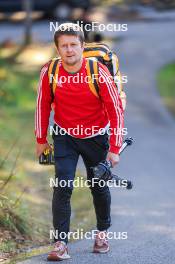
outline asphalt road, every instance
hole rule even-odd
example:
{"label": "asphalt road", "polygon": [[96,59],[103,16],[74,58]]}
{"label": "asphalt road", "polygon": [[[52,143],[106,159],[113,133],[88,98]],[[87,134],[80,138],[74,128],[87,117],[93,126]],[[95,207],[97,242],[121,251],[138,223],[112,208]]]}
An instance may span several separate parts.
{"label": "asphalt road", "polygon": [[[175,44],[173,36],[173,30],[175,27],[175,21],[165,22],[133,23],[129,23],[128,28],[128,32],[120,43],[113,46],[118,53],[123,73],[127,74],[129,82],[126,86],[128,98],[128,106],[126,112],[126,118],[125,125],[128,129],[129,135],[134,137],[136,143],[122,155],[119,166],[115,170],[120,176],[129,178],[134,181],[134,189],[131,191],[122,190],[117,188],[112,188],[112,225],[109,231],[118,232],[127,232],[128,239],[124,240],[110,240],[111,250],[107,255],[95,255],[91,253],[93,242],[92,240],[84,240],[69,244],[69,251],[72,258],[64,263],[92,263],[143,264],[175,264],[175,258],[175,193],[174,189],[175,183],[175,121],[167,111],[164,106],[160,98],[156,88],[156,72],[162,65],[173,60],[175,55]],[[46,263],[46,255],[40,255],[19,263],[29,264],[38,263]]]}

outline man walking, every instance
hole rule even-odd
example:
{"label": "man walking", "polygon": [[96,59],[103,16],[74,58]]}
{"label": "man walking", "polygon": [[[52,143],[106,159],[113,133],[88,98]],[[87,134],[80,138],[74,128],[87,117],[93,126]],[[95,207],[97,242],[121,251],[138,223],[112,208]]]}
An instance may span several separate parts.
{"label": "man walking", "polygon": [[[35,119],[36,151],[38,157],[50,146],[47,141],[47,133],[51,108],[51,104],[54,103],[54,130],[58,132],[53,135],[54,145],[55,171],[55,176],[59,181],[63,180],[67,182],[74,179],[79,156],[82,156],[87,172],[87,179],[92,181],[93,175],[91,167],[95,166],[101,161],[107,159],[115,166],[119,161],[119,157],[118,153],[122,143],[123,113],[122,104],[115,85],[107,68],[98,62],[98,76],[99,98],[91,91],[88,77],[87,65],[88,59],[83,58],[84,40],[84,34],[81,28],[75,24],[69,23],[65,23],[60,25],[54,36],[55,45],[61,58],[58,67],[58,80],[54,94],[49,85],[50,78],[48,72],[49,63],[43,66],[41,71]],[[67,235],[69,231],[71,211],[70,202],[73,186],[67,185],[64,187],[59,186],[54,188],[52,205],[53,219],[53,226],[58,235],[55,241],[54,249],[48,254],[48,260],[61,260],[70,258],[67,247],[68,240],[67,236],[63,239],[59,234],[63,232]],[[111,224],[110,210],[111,198],[108,186],[101,187],[97,183],[90,187],[93,198],[93,202],[95,210],[98,230],[95,240],[93,251],[96,253],[105,253],[109,251],[109,245],[106,237],[106,233]],[[78,82],[74,80],[74,76],[81,77]],[[107,132],[110,127],[110,141]],[[76,127],[80,133],[74,133]],[[105,133],[99,133],[102,129]],[[64,129],[65,133],[60,133]],[[120,133],[115,133],[116,129]]]}

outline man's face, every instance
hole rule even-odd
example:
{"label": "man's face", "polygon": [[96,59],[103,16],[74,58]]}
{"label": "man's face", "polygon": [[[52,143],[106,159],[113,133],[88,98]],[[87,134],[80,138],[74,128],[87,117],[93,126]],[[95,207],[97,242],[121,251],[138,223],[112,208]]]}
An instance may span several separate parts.
{"label": "man's face", "polygon": [[61,56],[63,63],[68,64],[66,65],[72,66],[81,60],[84,47],[83,46],[80,41],[78,37],[73,35],[63,35],[59,37],[58,42],[58,51],[60,56]]}

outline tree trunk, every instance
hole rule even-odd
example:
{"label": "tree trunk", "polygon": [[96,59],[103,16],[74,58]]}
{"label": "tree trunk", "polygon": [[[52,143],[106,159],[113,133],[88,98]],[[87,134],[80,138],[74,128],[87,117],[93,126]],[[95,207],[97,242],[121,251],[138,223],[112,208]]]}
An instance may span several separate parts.
{"label": "tree trunk", "polygon": [[31,17],[32,13],[32,0],[23,0],[23,8],[26,13],[26,17],[24,23],[25,28],[24,37],[24,45],[27,45],[31,43],[32,39],[32,15]]}

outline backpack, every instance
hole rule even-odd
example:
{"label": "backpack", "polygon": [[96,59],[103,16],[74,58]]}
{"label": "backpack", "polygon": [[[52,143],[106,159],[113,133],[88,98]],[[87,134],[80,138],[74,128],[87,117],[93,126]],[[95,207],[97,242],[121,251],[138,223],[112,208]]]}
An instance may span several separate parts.
{"label": "backpack", "polygon": [[[126,96],[124,91],[123,90],[122,82],[121,81],[122,77],[120,72],[119,69],[119,62],[116,54],[112,51],[110,49],[106,44],[102,43],[88,43],[87,45],[86,43],[83,53],[83,57],[88,58],[86,67],[89,78],[93,79],[93,74],[98,75],[98,61],[107,67],[110,73],[113,78],[115,83],[122,102],[123,109],[125,109],[126,105]],[[48,71],[48,75],[50,82],[50,86],[53,99],[57,83],[55,80],[56,80],[56,76],[58,76],[60,61],[60,57],[56,57],[58,58],[54,58],[49,62]],[[89,87],[91,91],[95,96],[99,97],[99,93],[98,78],[91,81],[89,83]]]}

